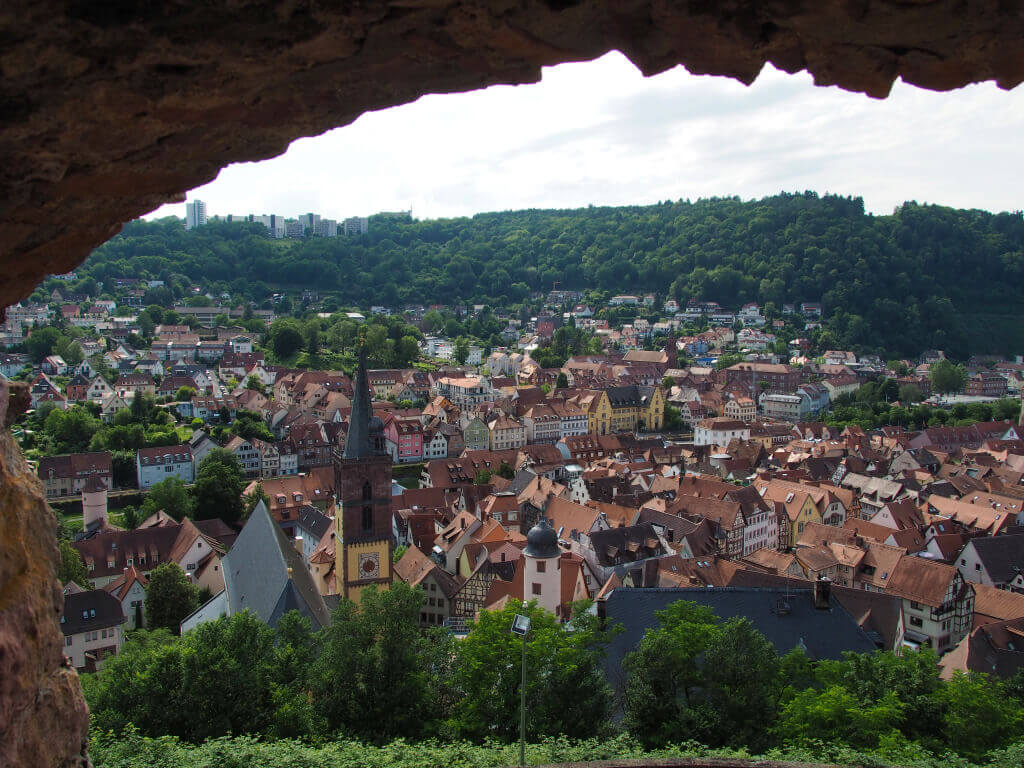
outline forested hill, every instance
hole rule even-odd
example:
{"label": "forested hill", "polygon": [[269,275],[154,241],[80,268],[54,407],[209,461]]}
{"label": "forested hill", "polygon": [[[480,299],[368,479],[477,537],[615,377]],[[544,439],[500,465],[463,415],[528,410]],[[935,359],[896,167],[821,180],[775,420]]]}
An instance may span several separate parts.
{"label": "forested hill", "polygon": [[357,305],[473,301],[507,306],[523,300],[532,291],[558,288],[623,292],[655,292],[681,300],[697,297],[735,308],[747,301],[781,303],[822,301],[837,345],[912,354],[934,346],[955,354],[1020,351],[1016,318],[1024,302],[1024,221],[1019,213],[997,214],[907,203],[887,217],[865,214],[862,199],[806,194],[783,194],[755,201],[721,198],[643,206],[489,213],[461,219],[401,221],[372,217],[368,236],[270,241],[259,225],[213,224],[188,233],[178,219],[133,223],[91,255],[85,270],[98,280],[121,275],[161,277],[184,273],[193,281],[220,282],[230,290],[253,294],[275,286],[313,287],[338,293],[340,301]]}

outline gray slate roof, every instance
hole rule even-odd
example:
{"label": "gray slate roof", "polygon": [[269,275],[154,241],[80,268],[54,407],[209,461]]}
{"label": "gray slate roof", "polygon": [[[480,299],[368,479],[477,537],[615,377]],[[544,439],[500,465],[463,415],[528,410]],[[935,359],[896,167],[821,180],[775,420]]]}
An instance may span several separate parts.
{"label": "gray slate roof", "polygon": [[[330,614],[305,564],[302,556],[272,518],[265,504],[261,501],[253,511],[223,563],[229,616],[248,609],[272,627],[282,615],[291,610],[297,610],[312,621],[314,630],[325,626],[330,622]],[[288,568],[292,571],[289,579]]]}
{"label": "gray slate roof", "polygon": [[102,589],[65,594],[63,610],[61,618],[61,631],[65,637],[88,631],[111,628],[126,621],[120,601],[112,594]]}
{"label": "gray slate roof", "polygon": [[[876,645],[842,606],[833,598],[830,610],[819,610],[814,607],[813,591],[809,589],[737,588],[726,587],[698,589],[648,588],[615,588],[604,604],[604,612],[609,624],[619,623],[623,629],[608,646],[604,664],[606,676],[615,690],[621,693],[625,680],[623,665],[624,656],[638,646],[646,630],[658,624],[655,613],[680,600],[687,600],[711,608],[723,621],[735,617],[746,617],[773,645],[781,656],[800,646],[811,659],[841,659],[844,651],[870,653],[876,650]],[[777,612],[779,600],[785,600],[791,610],[787,613]]]}
{"label": "gray slate roof", "polygon": [[972,538],[968,545],[973,547],[978,557],[991,578],[998,583],[1011,582],[1015,577],[1018,569],[1024,570],[1024,536],[1018,535],[999,535]]}
{"label": "gray slate roof", "polygon": [[306,504],[299,508],[294,524],[297,529],[296,533],[299,533],[315,542],[319,542],[331,527],[332,520],[312,505]]}

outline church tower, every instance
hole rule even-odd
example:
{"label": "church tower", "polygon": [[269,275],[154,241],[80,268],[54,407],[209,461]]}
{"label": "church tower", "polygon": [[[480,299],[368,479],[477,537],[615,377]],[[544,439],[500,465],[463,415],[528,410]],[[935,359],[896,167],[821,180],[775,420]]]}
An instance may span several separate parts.
{"label": "church tower", "polygon": [[365,349],[361,347],[347,438],[343,451],[334,450],[333,461],[337,499],[336,514],[337,539],[335,576],[338,581],[338,593],[358,603],[361,591],[372,583],[385,590],[392,581],[393,528],[391,504],[392,492],[392,460],[386,449],[381,419],[373,416],[366,368]]}

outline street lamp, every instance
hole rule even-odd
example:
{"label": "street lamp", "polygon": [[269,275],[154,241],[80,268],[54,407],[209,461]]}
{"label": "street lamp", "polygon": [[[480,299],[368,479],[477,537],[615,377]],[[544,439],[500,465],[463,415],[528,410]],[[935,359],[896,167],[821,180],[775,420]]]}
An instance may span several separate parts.
{"label": "street lamp", "polygon": [[528,616],[517,614],[514,618],[511,628],[512,633],[521,637],[522,641],[522,648],[520,712],[520,733],[519,766],[525,766],[525,739],[526,717],[526,637],[530,629],[531,621]]}

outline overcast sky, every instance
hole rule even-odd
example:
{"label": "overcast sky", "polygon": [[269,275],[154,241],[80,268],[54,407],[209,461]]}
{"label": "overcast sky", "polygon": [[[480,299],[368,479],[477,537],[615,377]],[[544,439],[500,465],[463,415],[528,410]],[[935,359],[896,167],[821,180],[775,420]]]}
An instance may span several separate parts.
{"label": "overcast sky", "polygon": [[[189,194],[207,202],[208,213],[276,213],[291,217],[310,210],[332,218],[411,208],[416,218],[438,218],[509,209],[652,203],[660,200],[730,195],[755,198],[780,192],[809,190],[862,196],[869,211],[886,213],[905,200],[998,210],[1020,210],[1020,177],[1024,166],[1024,89],[1006,92],[989,83],[942,95],[897,83],[888,99],[880,101],[834,88],[814,88],[808,74],[788,75],[768,67],[750,88],[730,79],[692,76],[681,67],[646,80],[624,56],[612,52],[597,61],[545,69],[541,84],[498,87],[462,94],[425,96],[415,103],[364,115],[352,125],[293,143],[285,154],[269,161],[229,166],[215,181]],[[165,206],[151,215],[184,215],[184,204]]]}

